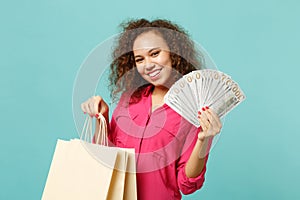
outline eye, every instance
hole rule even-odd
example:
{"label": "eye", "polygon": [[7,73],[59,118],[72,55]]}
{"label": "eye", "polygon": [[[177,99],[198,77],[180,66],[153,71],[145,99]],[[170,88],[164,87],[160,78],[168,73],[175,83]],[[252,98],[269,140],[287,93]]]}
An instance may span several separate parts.
{"label": "eye", "polygon": [[134,61],[137,63],[140,63],[144,60],[142,58],[138,58]]}
{"label": "eye", "polygon": [[152,55],[150,56],[155,57],[159,55],[160,51],[155,51],[150,54]]}

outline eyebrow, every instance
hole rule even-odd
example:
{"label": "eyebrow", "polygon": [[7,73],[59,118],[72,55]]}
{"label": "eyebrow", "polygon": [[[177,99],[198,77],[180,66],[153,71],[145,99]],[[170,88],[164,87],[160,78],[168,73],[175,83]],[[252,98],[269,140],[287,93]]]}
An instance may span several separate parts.
{"label": "eyebrow", "polygon": [[[161,49],[159,48],[161,47],[156,47],[151,49],[147,52],[149,53],[155,50]],[[134,58],[141,57],[143,57],[141,55],[138,55],[134,56]]]}

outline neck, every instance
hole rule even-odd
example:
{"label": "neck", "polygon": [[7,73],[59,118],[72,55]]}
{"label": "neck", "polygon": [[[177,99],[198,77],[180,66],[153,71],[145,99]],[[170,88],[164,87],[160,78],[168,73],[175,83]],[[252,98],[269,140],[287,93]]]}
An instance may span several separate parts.
{"label": "neck", "polygon": [[155,86],[153,91],[152,95],[164,97],[164,95],[168,92],[169,88],[161,86]]}

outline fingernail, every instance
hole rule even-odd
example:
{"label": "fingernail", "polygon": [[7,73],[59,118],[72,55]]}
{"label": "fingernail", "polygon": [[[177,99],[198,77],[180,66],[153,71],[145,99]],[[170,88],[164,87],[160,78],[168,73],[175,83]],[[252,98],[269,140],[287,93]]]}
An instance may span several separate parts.
{"label": "fingernail", "polygon": [[205,107],[203,107],[202,110],[205,111]]}
{"label": "fingernail", "polygon": [[83,113],[86,114],[86,112]]}
{"label": "fingernail", "polygon": [[201,115],[201,113],[202,112],[198,111],[198,115]]}
{"label": "fingernail", "polygon": [[209,109],[209,106],[204,107],[207,109]]}
{"label": "fingernail", "polygon": [[95,117],[98,118],[99,118],[99,114],[96,114]]}

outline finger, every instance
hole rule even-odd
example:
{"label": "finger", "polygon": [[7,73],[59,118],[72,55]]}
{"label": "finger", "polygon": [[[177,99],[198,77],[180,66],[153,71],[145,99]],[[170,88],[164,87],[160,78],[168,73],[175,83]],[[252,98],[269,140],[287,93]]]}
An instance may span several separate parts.
{"label": "finger", "polygon": [[91,101],[88,105],[90,112],[90,114],[93,118],[95,116],[94,103],[94,101]]}
{"label": "finger", "polygon": [[217,122],[221,124],[220,118],[212,109],[208,109],[208,113],[209,111],[213,117]]}
{"label": "finger", "polygon": [[94,107],[94,102],[93,97],[91,97],[88,102],[87,106],[88,112],[92,118],[95,114]]}
{"label": "finger", "polygon": [[94,115],[96,115],[96,117],[99,112],[102,100],[102,97],[98,96],[95,96],[94,99],[94,103],[93,105]]}
{"label": "finger", "polygon": [[99,104],[99,113],[101,113],[103,115],[106,111],[106,103],[102,100]]}
{"label": "finger", "polygon": [[206,134],[207,138],[208,136],[212,136],[216,135],[218,128],[217,126],[216,128],[216,123],[215,121],[209,112],[206,110],[203,115],[206,115],[207,119],[206,121],[206,125],[207,129]]}
{"label": "finger", "polygon": [[211,126],[210,127],[212,128],[210,129],[218,132],[219,128],[220,130],[220,125],[218,124],[217,119],[215,119],[213,115],[207,110],[206,113],[207,116]]}
{"label": "finger", "polygon": [[211,121],[212,128],[210,129],[209,134],[211,134],[213,136],[218,135],[216,134],[220,133],[222,126],[222,125],[218,116],[211,110],[206,110],[208,111],[208,115],[212,118]]}
{"label": "finger", "polygon": [[201,126],[203,130],[203,131],[207,131],[210,125],[208,120],[207,119],[206,115],[202,112],[199,116],[199,121]]}
{"label": "finger", "polygon": [[201,117],[201,113],[199,110],[198,114],[197,118],[198,116],[198,120],[199,122],[201,127],[201,131],[205,131],[203,130],[205,129],[203,119]]}
{"label": "finger", "polygon": [[88,106],[88,102],[84,102],[86,103],[83,103],[82,107],[83,107],[84,112],[90,115],[91,114]]}
{"label": "finger", "polygon": [[222,124],[219,117],[213,110],[209,108],[208,111],[211,115],[216,123],[216,124],[218,127],[222,127]]}
{"label": "finger", "polygon": [[206,109],[203,107],[201,110],[201,116],[203,119],[204,120],[208,121],[209,120],[206,112],[205,113]]}
{"label": "finger", "polygon": [[202,115],[203,119],[208,129],[209,129],[211,128],[213,124],[211,123],[213,123],[212,116],[211,118],[210,113],[208,113],[206,108],[202,108],[202,112],[203,110]]}
{"label": "finger", "polygon": [[207,136],[214,136],[220,132],[221,127],[218,123],[218,119],[215,119],[212,113],[214,111],[212,111],[207,107],[202,109],[203,111],[204,109],[203,114],[203,115],[207,117],[207,119],[209,122],[209,126],[206,128],[208,128],[207,132]]}
{"label": "finger", "polygon": [[203,119],[200,117],[199,120],[201,127],[202,131],[205,132],[207,131],[207,127]]}
{"label": "finger", "polygon": [[85,107],[85,103],[82,103],[81,106],[81,108],[85,115],[87,112]]}
{"label": "finger", "polygon": [[206,109],[204,113],[206,116],[208,121],[212,124],[214,123],[214,119],[209,111]]}

